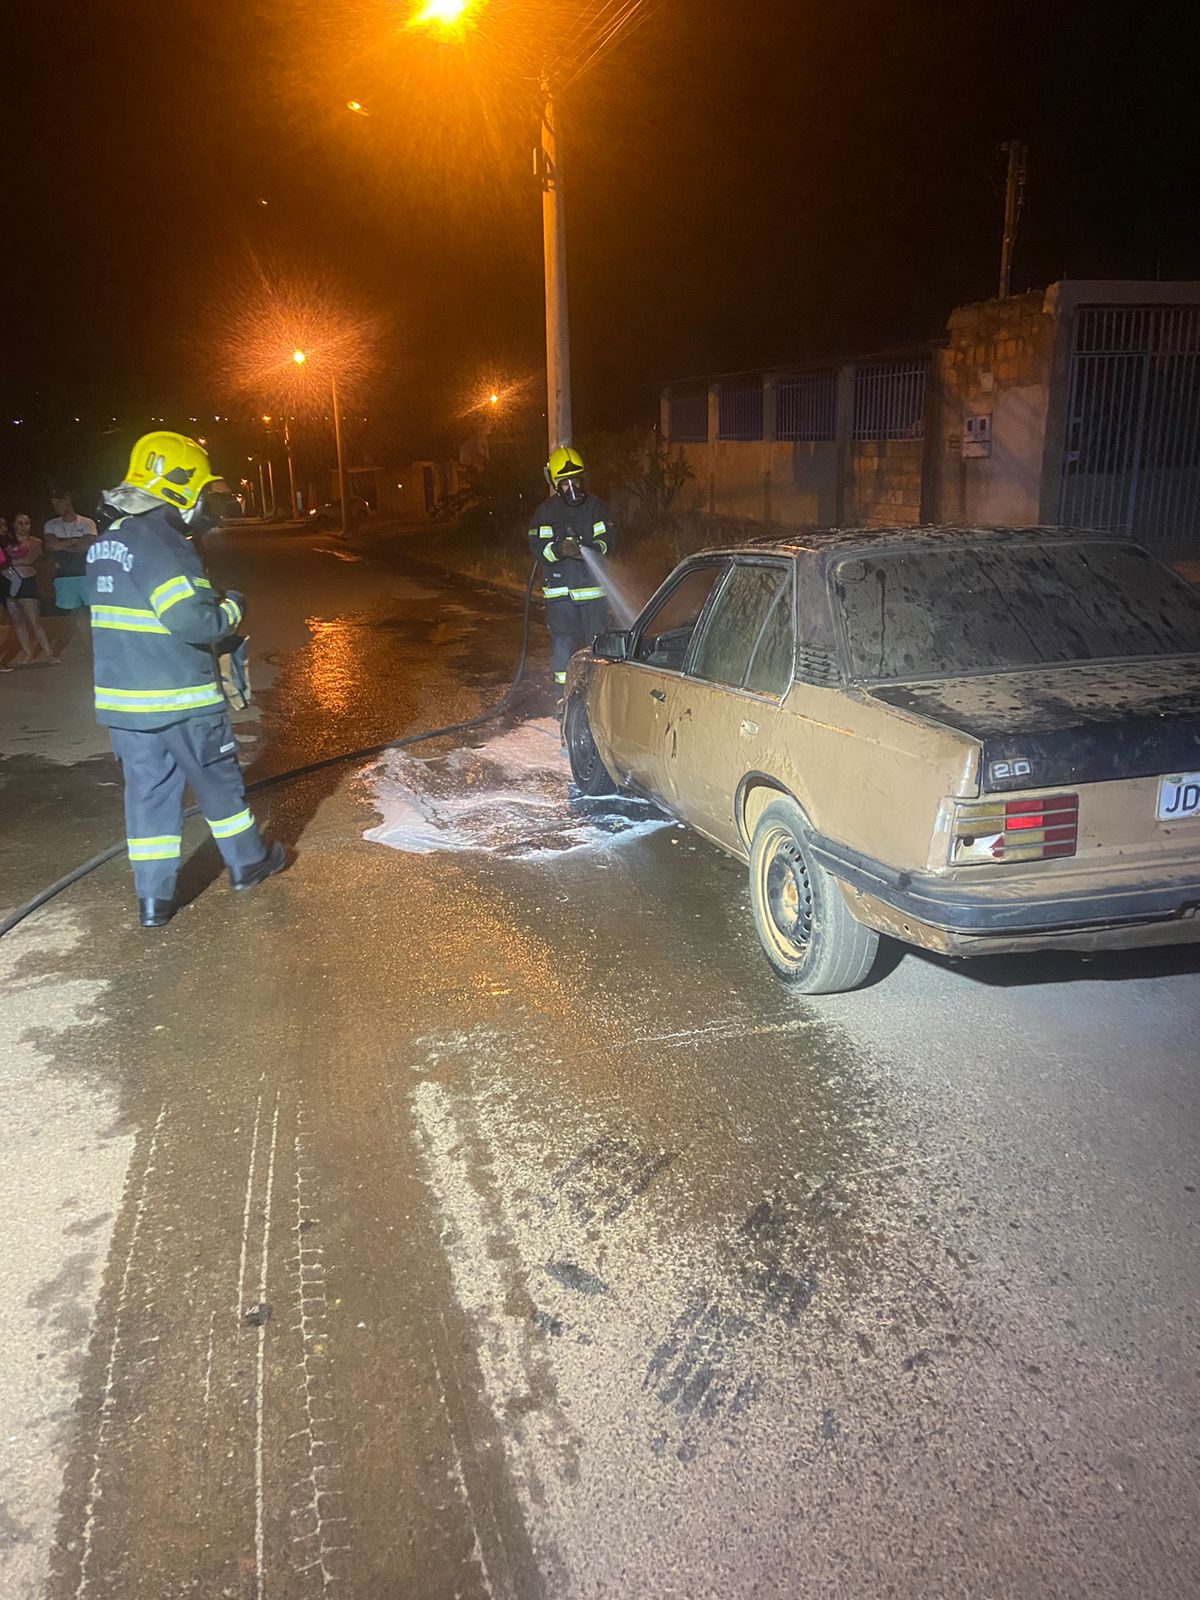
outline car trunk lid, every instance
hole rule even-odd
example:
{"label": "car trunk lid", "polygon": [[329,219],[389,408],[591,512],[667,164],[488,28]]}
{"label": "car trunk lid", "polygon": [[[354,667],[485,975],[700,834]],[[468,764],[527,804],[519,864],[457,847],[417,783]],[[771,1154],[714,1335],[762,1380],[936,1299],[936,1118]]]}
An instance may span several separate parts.
{"label": "car trunk lid", "polygon": [[982,745],[981,788],[990,793],[1153,777],[1200,770],[1200,655],[1047,667],[984,675],[879,685],[867,691],[874,699],[921,719],[967,734]]}

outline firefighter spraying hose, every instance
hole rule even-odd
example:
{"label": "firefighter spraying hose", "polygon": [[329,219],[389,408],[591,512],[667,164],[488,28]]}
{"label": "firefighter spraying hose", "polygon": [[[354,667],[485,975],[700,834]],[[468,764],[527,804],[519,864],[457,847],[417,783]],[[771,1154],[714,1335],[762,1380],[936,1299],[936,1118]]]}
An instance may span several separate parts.
{"label": "firefighter spraying hose", "polygon": [[552,452],[544,473],[553,493],[538,506],[528,535],[532,556],[539,566],[550,637],[552,674],[560,695],[566,680],[568,661],[576,651],[588,647],[608,626],[608,599],[599,562],[611,554],[615,543],[611,516],[605,504],[587,489],[584,458],[573,448],[564,446]]}

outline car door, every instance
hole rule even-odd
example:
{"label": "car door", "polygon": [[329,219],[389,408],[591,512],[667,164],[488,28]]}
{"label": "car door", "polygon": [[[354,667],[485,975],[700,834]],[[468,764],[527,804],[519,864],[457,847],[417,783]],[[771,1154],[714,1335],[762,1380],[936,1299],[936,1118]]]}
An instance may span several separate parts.
{"label": "car door", "polygon": [[593,729],[605,763],[617,777],[670,806],[672,802],[664,780],[663,762],[668,736],[675,714],[675,702],[695,632],[713,595],[729,566],[728,559],[717,557],[686,563],[652,599],[631,630],[628,659],[602,672],[596,687],[596,702],[591,711]]}
{"label": "car door", "polygon": [[795,653],[795,617],[794,564],[790,559],[737,558],[697,631],[674,702],[674,714],[664,753],[664,782],[672,808],[712,839],[735,850],[740,846],[733,802],[745,774],[770,765],[770,749],[780,736],[781,704],[792,682]]}

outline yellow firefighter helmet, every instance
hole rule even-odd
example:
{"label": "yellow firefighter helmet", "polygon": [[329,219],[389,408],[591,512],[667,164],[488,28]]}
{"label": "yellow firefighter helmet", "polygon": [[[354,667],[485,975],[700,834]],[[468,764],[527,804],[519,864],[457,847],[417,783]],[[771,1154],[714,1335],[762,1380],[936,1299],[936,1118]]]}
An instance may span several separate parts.
{"label": "yellow firefighter helmet", "polygon": [[220,480],[212,470],[207,453],[199,443],[181,434],[163,431],[148,434],[139,439],[133,448],[124,484],[138,489],[181,511],[192,510],[206,486]]}
{"label": "yellow firefighter helmet", "polygon": [[586,471],[585,464],[580,454],[573,447],[563,446],[555,450],[551,455],[546,468],[546,475],[551,487],[556,489],[565,480],[581,477]]}

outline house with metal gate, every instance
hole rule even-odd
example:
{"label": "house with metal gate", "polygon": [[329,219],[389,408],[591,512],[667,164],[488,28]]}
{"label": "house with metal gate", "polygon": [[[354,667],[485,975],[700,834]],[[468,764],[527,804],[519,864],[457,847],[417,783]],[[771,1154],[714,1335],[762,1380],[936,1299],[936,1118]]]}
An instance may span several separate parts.
{"label": "house with metal gate", "polygon": [[1041,291],[959,307],[949,317],[944,339],[834,365],[783,368],[673,382],[661,392],[661,435],[685,454],[695,475],[689,486],[696,508],[714,514],[792,526],[933,523],[1074,525],[1132,534],[1165,553],[1200,554],[1200,283],[1062,281]]}

